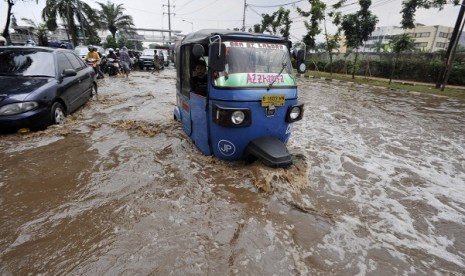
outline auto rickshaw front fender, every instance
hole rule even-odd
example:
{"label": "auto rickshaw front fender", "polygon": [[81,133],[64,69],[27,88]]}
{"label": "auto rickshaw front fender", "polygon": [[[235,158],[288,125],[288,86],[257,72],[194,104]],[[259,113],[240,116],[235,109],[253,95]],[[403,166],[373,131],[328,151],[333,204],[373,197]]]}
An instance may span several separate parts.
{"label": "auto rickshaw front fender", "polygon": [[265,165],[272,167],[287,167],[292,165],[292,160],[291,155],[288,151],[286,145],[282,141],[275,137],[261,137],[251,141],[246,147],[244,156],[246,160],[251,160],[258,159],[262,161]]}

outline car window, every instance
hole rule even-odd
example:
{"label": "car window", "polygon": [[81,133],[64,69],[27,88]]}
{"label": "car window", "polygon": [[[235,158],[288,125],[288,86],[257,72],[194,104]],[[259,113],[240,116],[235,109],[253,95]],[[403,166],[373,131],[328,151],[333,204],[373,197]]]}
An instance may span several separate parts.
{"label": "car window", "polygon": [[44,76],[55,77],[55,65],[54,58],[52,53],[33,49],[2,49],[0,52],[0,75],[30,76]]}
{"label": "car window", "polygon": [[65,53],[66,57],[67,56],[71,63],[73,67],[76,71],[82,70],[86,65],[85,64],[82,60],[82,59],[75,55],[76,54],[70,53]]}
{"label": "car window", "polygon": [[142,55],[149,56],[154,56],[155,52],[155,50],[153,49],[145,49],[144,51],[143,49]]}
{"label": "car window", "polygon": [[60,74],[62,74],[65,69],[73,69],[73,67],[71,63],[65,55],[64,53],[58,53],[57,56],[58,69]]}

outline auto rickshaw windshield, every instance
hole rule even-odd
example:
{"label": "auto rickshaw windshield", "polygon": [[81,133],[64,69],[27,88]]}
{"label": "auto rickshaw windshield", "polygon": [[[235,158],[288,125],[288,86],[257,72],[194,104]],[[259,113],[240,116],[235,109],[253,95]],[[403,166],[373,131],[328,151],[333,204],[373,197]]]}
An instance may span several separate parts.
{"label": "auto rickshaw windshield", "polygon": [[275,86],[296,86],[296,81],[293,75],[289,52],[287,46],[282,44],[247,42],[240,42],[228,41],[224,43],[226,47],[226,63],[225,70],[214,75],[214,85],[218,87],[236,87],[240,86],[267,87],[271,82]]}

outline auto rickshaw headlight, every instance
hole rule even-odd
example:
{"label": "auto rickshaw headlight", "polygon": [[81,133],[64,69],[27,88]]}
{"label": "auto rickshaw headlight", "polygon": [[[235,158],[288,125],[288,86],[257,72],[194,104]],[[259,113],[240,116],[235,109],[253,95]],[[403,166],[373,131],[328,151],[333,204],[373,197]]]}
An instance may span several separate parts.
{"label": "auto rickshaw headlight", "polygon": [[239,111],[234,111],[231,116],[231,120],[234,124],[239,125],[244,121],[245,117],[245,115],[243,111],[237,110]]}
{"label": "auto rickshaw headlight", "polygon": [[226,107],[222,106],[214,105],[213,110],[213,122],[219,125],[226,127],[246,127],[251,125],[252,119],[250,110],[248,108],[244,108]]}
{"label": "auto rickshaw headlight", "polygon": [[289,106],[288,112],[286,118],[286,122],[291,123],[302,119],[304,111],[303,106],[303,104],[296,104],[298,105],[293,105]]}

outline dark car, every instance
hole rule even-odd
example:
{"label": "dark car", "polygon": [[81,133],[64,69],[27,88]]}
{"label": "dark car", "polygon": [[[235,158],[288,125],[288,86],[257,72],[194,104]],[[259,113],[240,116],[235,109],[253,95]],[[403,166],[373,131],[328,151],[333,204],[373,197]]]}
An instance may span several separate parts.
{"label": "dark car", "polygon": [[155,67],[154,66],[154,61],[155,49],[144,49],[140,56],[138,60],[139,66],[139,67],[142,71],[145,67],[147,69]]}
{"label": "dark car", "polygon": [[38,47],[7,46],[0,49],[0,131],[8,131],[22,129],[43,129],[52,124],[62,124],[67,115],[73,112],[88,101],[97,91],[96,77],[94,70],[86,65],[81,58],[72,51],[66,49]]}

